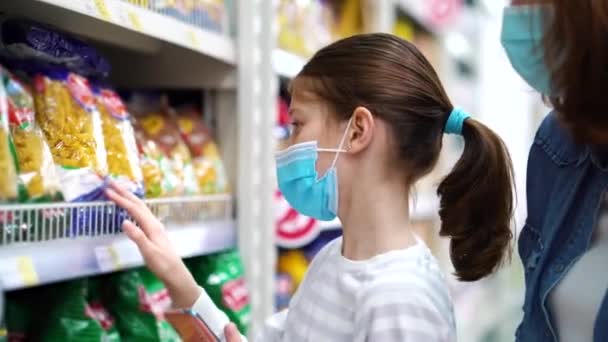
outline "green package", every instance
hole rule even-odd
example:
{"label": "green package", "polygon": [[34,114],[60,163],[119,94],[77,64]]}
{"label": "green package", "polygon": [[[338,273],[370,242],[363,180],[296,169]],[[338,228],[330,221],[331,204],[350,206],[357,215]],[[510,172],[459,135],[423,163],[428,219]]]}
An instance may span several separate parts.
{"label": "green package", "polygon": [[6,294],[5,311],[6,332],[4,330],[5,340],[13,342],[22,342],[35,340],[32,334],[34,323],[34,314],[32,310],[32,305],[35,300],[32,295],[31,290],[22,290],[18,291],[10,292]]}
{"label": "green package", "polygon": [[85,278],[56,285],[46,289],[49,297],[55,300],[46,319],[47,324],[42,333],[40,341],[57,342],[63,342],[76,341],[80,342],[91,341],[117,342],[121,340],[112,317],[101,302],[100,279],[89,279]]}
{"label": "green package", "polygon": [[213,301],[228,317],[238,328],[242,334],[246,335],[251,318],[251,310],[249,300],[249,296],[244,277],[244,271],[240,257],[236,249],[224,252],[190,259],[186,262],[195,279],[205,290]]}
{"label": "green package", "polygon": [[145,268],[141,268],[124,272],[113,274],[109,277],[109,284],[106,295],[108,304],[111,311],[117,320],[117,327],[121,335],[122,341],[131,342],[178,342],[182,340],[170,324],[164,317],[164,312],[171,308],[171,299],[163,283]]}

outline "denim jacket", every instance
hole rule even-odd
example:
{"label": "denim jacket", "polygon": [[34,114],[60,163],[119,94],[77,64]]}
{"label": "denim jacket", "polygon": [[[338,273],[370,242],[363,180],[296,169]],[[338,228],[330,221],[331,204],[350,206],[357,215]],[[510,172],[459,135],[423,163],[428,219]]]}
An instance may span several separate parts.
{"label": "denim jacket", "polygon": [[[603,193],[608,185],[608,169],[602,167],[588,147],[574,144],[567,132],[558,124],[555,114],[551,113],[547,116],[537,132],[535,139],[530,151],[527,172],[527,194],[528,216],[523,229],[520,234],[518,249],[525,271],[525,281],[526,289],[523,309],[524,317],[516,333],[516,341],[527,342],[550,342],[557,341],[555,328],[552,324],[548,300],[548,296],[551,291],[583,253],[588,249],[596,223]],[[608,299],[605,294],[595,323],[594,342],[608,342]],[[608,273],[608,259],[605,269]]]}

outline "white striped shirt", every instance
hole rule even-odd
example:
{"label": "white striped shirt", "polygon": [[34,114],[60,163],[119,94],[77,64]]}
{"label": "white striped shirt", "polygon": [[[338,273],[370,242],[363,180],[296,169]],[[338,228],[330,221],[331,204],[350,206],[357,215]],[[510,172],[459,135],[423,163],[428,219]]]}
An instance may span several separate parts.
{"label": "white striped shirt", "polygon": [[[454,313],[446,281],[434,257],[422,241],[410,248],[388,252],[364,261],[350,261],[341,255],[342,238],[338,238],[322,249],[312,262],[304,279],[292,300],[288,309],[269,318],[261,335],[256,338],[256,342],[303,341],[319,342],[418,341],[456,341]],[[228,320],[213,304],[204,292],[192,309],[198,312],[216,334],[223,340],[223,328]]]}

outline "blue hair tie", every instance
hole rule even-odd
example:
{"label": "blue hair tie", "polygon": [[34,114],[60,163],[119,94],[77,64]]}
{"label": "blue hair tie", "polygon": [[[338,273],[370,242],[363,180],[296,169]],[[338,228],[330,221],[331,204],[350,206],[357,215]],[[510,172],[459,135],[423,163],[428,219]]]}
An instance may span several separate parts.
{"label": "blue hair tie", "polygon": [[470,114],[469,114],[461,108],[455,107],[450,114],[447,121],[445,125],[444,132],[447,134],[453,134],[462,135],[463,124],[466,119],[470,117]]}

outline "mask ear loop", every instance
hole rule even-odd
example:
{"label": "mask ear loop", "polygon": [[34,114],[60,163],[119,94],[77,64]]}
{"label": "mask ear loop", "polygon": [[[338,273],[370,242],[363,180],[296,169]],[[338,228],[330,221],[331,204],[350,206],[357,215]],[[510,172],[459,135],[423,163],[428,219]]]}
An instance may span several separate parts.
{"label": "mask ear loop", "polygon": [[329,169],[330,170],[334,168],[337,162],[340,153],[342,152],[346,152],[347,151],[342,149],[342,148],[348,134],[352,121],[352,117],[351,117],[348,122],[346,129],[342,137],[339,145],[337,150],[335,150],[336,154]]}

